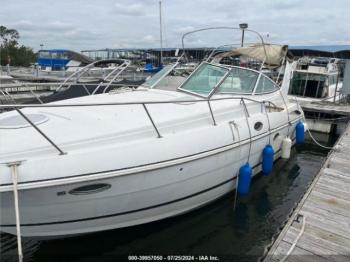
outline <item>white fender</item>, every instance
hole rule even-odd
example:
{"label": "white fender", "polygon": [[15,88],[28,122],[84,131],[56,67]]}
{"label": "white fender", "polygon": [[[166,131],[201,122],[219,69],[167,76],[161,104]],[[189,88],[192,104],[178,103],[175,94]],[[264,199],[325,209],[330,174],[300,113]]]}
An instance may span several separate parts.
{"label": "white fender", "polygon": [[281,153],[281,157],[284,159],[289,159],[290,157],[291,150],[292,144],[291,138],[287,137],[283,139],[282,144]]}

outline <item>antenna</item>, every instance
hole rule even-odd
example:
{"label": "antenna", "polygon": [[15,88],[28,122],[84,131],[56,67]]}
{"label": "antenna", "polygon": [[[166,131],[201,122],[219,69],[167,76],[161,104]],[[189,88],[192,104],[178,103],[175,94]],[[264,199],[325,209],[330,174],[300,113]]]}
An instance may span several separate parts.
{"label": "antenna", "polygon": [[162,4],[161,0],[159,2],[159,14],[160,30],[160,65],[164,64],[163,63],[163,47],[162,30],[162,11],[161,13]]}
{"label": "antenna", "polygon": [[239,25],[240,29],[242,29],[242,34],[241,43],[241,47],[245,46],[244,45],[244,37],[245,29],[249,28],[248,27],[248,24],[246,23],[242,23],[240,24]]}

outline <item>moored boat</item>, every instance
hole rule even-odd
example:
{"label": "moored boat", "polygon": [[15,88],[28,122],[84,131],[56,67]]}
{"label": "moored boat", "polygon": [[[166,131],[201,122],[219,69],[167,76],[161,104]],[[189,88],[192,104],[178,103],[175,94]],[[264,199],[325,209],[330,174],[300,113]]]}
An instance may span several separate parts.
{"label": "moored boat", "polygon": [[22,236],[62,236],[131,226],[158,220],[184,213],[208,203],[235,189],[239,168],[248,161],[254,169],[254,175],[261,170],[262,152],[266,144],[271,144],[275,153],[275,160],[279,157],[282,140],[286,137],[295,137],[294,128],[304,115],[297,103],[288,101],[287,96],[291,75],[292,67],[288,61],[282,58],[285,64],[284,78],[281,87],[260,71],[238,66],[223,65],[213,62],[203,62],[186,78],[174,74],[179,63],[168,65],[137,89],[93,95],[38,105],[0,105],[5,108],[15,108],[16,110],[0,114],[0,167],[1,179],[0,185],[1,231],[16,234],[15,213],[13,201],[14,179],[18,177],[19,208],[21,217]]}
{"label": "moored boat", "polygon": [[342,81],[340,77],[341,73],[335,59],[324,58],[320,57],[316,58],[304,57],[299,59],[294,72],[289,92],[289,96],[297,97],[301,101],[305,102],[328,101],[338,101],[340,97],[340,92],[342,88]]}

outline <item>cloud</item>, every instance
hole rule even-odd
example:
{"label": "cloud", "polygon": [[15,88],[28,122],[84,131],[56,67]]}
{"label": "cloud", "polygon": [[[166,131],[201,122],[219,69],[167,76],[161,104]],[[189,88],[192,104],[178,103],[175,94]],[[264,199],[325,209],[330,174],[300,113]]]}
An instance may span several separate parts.
{"label": "cloud", "polygon": [[12,28],[16,28],[16,30],[27,30],[29,31],[33,29],[33,22],[29,20],[22,20],[12,23],[10,23],[10,25]]}
{"label": "cloud", "polygon": [[31,31],[29,32],[38,31],[43,31],[60,32],[74,29],[75,27],[73,24],[65,23],[61,21],[55,21],[44,23],[38,21],[26,20],[21,20],[16,22],[8,24],[8,26],[9,26],[23,32],[24,31]]}
{"label": "cloud", "polygon": [[145,35],[145,36],[138,38],[129,38],[121,40],[116,43],[113,44],[113,48],[137,48],[154,47],[158,47],[160,44],[160,40],[152,35]]}
{"label": "cloud", "polygon": [[141,4],[139,3],[127,5],[123,4],[116,3],[114,6],[117,15],[134,16],[143,16],[146,14],[145,11],[145,7]]}
{"label": "cloud", "polygon": [[174,32],[184,34],[182,33],[186,33],[194,30],[196,29],[192,26],[183,26],[185,27],[180,27],[175,29]]}
{"label": "cloud", "polygon": [[272,0],[271,2],[270,0],[270,5],[275,8],[281,10],[302,7],[304,2],[303,0],[295,0],[291,1],[281,0]]}
{"label": "cloud", "polygon": [[141,41],[141,42],[146,43],[155,43],[155,39],[154,36],[150,35],[147,35],[143,37]]}
{"label": "cloud", "polygon": [[[31,1],[11,0],[2,5],[0,11],[0,23],[7,27],[17,29],[20,34],[20,43],[38,49],[42,42],[47,48],[62,47],[79,51],[85,49],[98,49],[118,47],[139,47],[150,48],[159,46],[159,11],[158,0],[61,0],[35,0]],[[164,47],[181,47],[181,37],[184,33],[205,27],[226,26],[237,27],[239,23],[245,22],[249,23],[249,28],[261,32],[264,37],[269,33],[268,42],[293,45],[318,44],[350,44],[350,27],[344,26],[350,23],[350,18],[344,10],[349,6],[348,0],[310,0],[306,1],[298,0],[252,0],[248,1],[240,0],[192,0],[162,0],[163,27]],[[239,39],[240,31],[236,35],[223,31],[217,34],[198,34],[186,39],[189,46],[204,45],[211,46],[218,45]]]}

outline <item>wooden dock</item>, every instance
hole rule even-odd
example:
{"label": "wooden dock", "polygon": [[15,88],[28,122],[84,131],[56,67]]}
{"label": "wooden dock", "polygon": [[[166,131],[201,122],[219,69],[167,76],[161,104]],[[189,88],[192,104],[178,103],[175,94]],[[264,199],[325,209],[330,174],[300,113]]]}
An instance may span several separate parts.
{"label": "wooden dock", "polygon": [[322,101],[318,102],[307,102],[299,101],[300,104],[303,110],[303,111],[314,112],[325,113],[333,115],[344,116],[350,116],[350,105],[347,103],[338,103]]}
{"label": "wooden dock", "polygon": [[[334,133],[341,134],[346,127],[347,123],[350,119],[350,103],[346,103],[343,101],[342,103],[336,102],[324,101],[320,101],[308,102],[299,100],[298,101],[304,112],[309,130],[324,133]],[[294,99],[289,99],[292,101]]]}
{"label": "wooden dock", "polygon": [[304,196],[272,246],[264,260],[265,262],[286,261],[350,261],[350,122],[344,133],[337,142],[320,171],[317,175]]}

